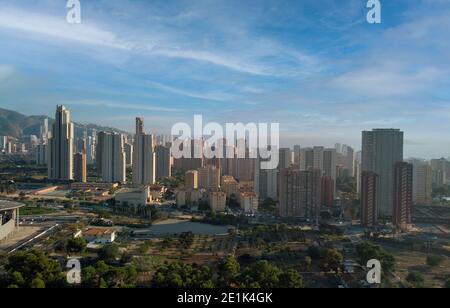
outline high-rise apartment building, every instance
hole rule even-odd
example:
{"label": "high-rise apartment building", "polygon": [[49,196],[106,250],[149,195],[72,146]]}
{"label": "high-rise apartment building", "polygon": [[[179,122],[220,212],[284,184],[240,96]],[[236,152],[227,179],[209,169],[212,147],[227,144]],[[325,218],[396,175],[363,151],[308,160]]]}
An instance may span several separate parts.
{"label": "high-rise apartment building", "polygon": [[397,129],[375,129],[371,131],[364,131],[362,134],[362,172],[368,171],[376,173],[380,177],[377,202],[379,203],[378,207],[380,215],[389,217],[392,215],[394,203],[394,167],[397,162],[403,162],[403,132]]}
{"label": "high-rise apartment building", "polygon": [[279,164],[278,168],[279,170],[288,168],[291,166],[292,162],[292,150],[289,148],[280,148],[279,151]]}
{"label": "high-rise apartment building", "polygon": [[101,155],[100,159],[101,163],[101,177],[103,182],[110,183],[126,183],[126,161],[124,145],[124,139],[123,135],[115,133],[108,133],[104,132],[99,135],[99,143],[99,147],[101,150]]}
{"label": "high-rise apartment building", "polygon": [[336,190],[337,173],[336,169],[337,163],[337,154],[335,149],[325,149],[323,152],[323,165],[322,163],[323,168],[322,171],[323,175],[328,177],[332,180],[333,190],[333,194],[335,194]]}
{"label": "high-rise apartment building", "polygon": [[197,170],[190,170],[185,173],[185,189],[188,190],[194,190],[199,188],[198,183],[199,179],[197,178],[199,177],[198,172]]}
{"label": "high-rise apartment building", "polygon": [[432,159],[430,162],[431,166],[433,170],[439,170],[441,173],[444,179],[444,184],[450,183],[450,163],[447,159],[443,158],[439,158],[441,159]]}
{"label": "high-rise apartment building", "polygon": [[424,165],[414,166],[415,179],[417,179],[413,182],[415,189],[415,203],[422,205],[431,205],[433,200],[432,199],[432,183],[433,177],[432,170],[431,166],[427,164],[422,164]]}
{"label": "high-rise apartment building", "polygon": [[378,204],[377,200],[378,196],[379,178],[377,174],[373,172],[367,171],[362,173],[361,178],[361,195],[360,199],[361,205],[361,226],[370,228],[376,226],[378,223]]}
{"label": "high-rise apartment building", "polygon": [[207,166],[198,169],[198,177],[199,181],[198,184],[199,188],[206,189],[217,189],[220,187],[221,175],[220,169],[217,168],[213,166]]}
{"label": "high-rise apartment building", "polygon": [[38,144],[35,150],[36,162],[37,165],[47,165],[48,163],[48,145],[46,144]]}
{"label": "high-rise apartment building", "polygon": [[148,135],[144,133],[143,118],[136,118],[136,134],[134,139],[133,152],[133,172],[132,177],[133,181],[133,185],[137,186],[150,184],[154,184],[156,180],[156,159],[154,149],[154,139],[153,135]]}
{"label": "high-rise apartment building", "polygon": [[325,207],[333,207],[334,203],[334,194],[335,186],[334,181],[331,177],[327,176],[323,176],[321,180],[321,205]]}
{"label": "high-rise apartment building", "polygon": [[299,145],[294,145],[293,156],[293,163],[296,168],[300,168],[301,154],[301,146]]}
{"label": "high-rise apartment building", "polygon": [[73,149],[74,127],[70,119],[70,111],[63,106],[57,106],[55,117],[55,121],[53,125],[52,136],[49,140],[48,175],[49,179],[58,180],[64,180],[68,181],[73,179]]}
{"label": "high-rise apartment building", "polygon": [[128,166],[132,166],[133,162],[133,145],[127,142],[124,146],[125,147],[126,161],[126,165]]}
{"label": "high-rise apartment building", "polygon": [[159,145],[155,147],[156,165],[156,179],[159,180],[171,177],[172,167],[171,148],[163,145]]}
{"label": "high-rise apartment building", "polygon": [[86,183],[87,181],[87,167],[86,154],[84,153],[78,153],[74,155],[74,180],[77,182],[82,183]]}
{"label": "high-rise apartment building", "polygon": [[317,223],[319,218],[321,206],[321,170],[317,169],[313,169],[302,171],[292,168],[280,170],[280,195],[279,214],[283,217],[292,217],[303,218]]}
{"label": "high-rise apartment building", "polygon": [[413,165],[405,162],[399,162],[395,164],[394,173],[394,205],[392,217],[393,224],[397,227],[402,230],[407,230],[411,223],[412,200],[413,180]]}

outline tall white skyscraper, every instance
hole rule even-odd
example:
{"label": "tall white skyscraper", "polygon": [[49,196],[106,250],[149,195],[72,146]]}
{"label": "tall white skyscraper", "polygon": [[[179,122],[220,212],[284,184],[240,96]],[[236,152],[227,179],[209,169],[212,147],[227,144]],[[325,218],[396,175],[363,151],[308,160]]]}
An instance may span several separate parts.
{"label": "tall white skyscraper", "polygon": [[133,151],[133,173],[132,177],[133,181],[133,185],[137,186],[150,184],[154,184],[156,179],[156,156],[154,150],[154,139],[153,135],[148,135],[144,133],[144,124],[142,118],[136,118],[136,135],[134,140]]}
{"label": "tall white skyscraper", "polygon": [[7,148],[8,142],[8,137],[6,136],[0,136],[0,150],[5,150]]}
{"label": "tall white skyscraper", "polygon": [[403,132],[398,129],[375,129],[371,131],[364,131],[362,134],[362,172],[375,172],[379,177],[380,182],[377,201],[379,204],[378,208],[381,216],[391,216],[393,212],[394,202],[393,188],[394,186],[394,167],[396,163],[403,162],[403,140],[404,136]]}
{"label": "tall white skyscraper", "polygon": [[104,133],[101,139],[102,144],[101,146],[102,152],[101,154],[102,172],[101,176],[103,181],[109,183],[113,183],[117,182],[124,183],[126,182],[126,161],[124,145],[124,139],[123,135],[115,133]]}
{"label": "tall white skyscraper", "polygon": [[60,180],[73,180],[73,149],[74,127],[70,119],[70,111],[63,106],[57,106],[55,117],[55,121],[53,125],[52,136],[49,140],[48,175],[49,179]]}
{"label": "tall white skyscraper", "polygon": [[48,118],[47,118],[45,119],[44,119],[43,123],[40,128],[40,140],[41,144],[47,144],[49,136]]}

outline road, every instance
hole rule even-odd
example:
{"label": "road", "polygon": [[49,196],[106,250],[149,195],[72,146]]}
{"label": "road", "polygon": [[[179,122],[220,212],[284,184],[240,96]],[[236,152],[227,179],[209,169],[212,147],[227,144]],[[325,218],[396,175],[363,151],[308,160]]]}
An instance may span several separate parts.
{"label": "road", "polygon": [[8,252],[8,254],[11,254],[27,246],[34,244],[44,237],[44,236],[52,234],[56,229],[59,225],[60,224],[55,224],[44,231],[33,237],[24,241]]}

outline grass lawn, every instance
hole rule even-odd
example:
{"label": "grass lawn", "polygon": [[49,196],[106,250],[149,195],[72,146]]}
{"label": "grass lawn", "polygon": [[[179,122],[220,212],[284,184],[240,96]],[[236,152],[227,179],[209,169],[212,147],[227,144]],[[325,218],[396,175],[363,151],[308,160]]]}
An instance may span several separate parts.
{"label": "grass lawn", "polygon": [[20,214],[21,216],[36,215],[42,215],[51,214],[56,212],[56,210],[54,209],[42,207],[24,207],[20,209]]}

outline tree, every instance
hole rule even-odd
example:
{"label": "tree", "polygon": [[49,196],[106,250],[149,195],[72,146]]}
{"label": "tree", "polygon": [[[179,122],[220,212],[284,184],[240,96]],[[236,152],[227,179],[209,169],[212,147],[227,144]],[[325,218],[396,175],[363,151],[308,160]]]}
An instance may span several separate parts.
{"label": "tree", "polygon": [[156,288],[201,288],[213,286],[212,273],[208,267],[199,267],[195,265],[190,265],[180,263],[176,264],[165,265],[159,268],[154,275],[152,282],[152,286]]}
{"label": "tree", "polygon": [[271,198],[267,198],[260,204],[259,209],[261,210],[269,212],[273,212],[273,213],[277,212],[277,205],[276,201]]}
{"label": "tree", "polygon": [[310,256],[305,256],[302,263],[302,267],[304,271],[311,271],[312,261],[312,260]]}
{"label": "tree", "polygon": [[321,252],[319,247],[317,246],[309,246],[307,252],[308,256],[313,260],[316,260],[320,258],[320,256]]}
{"label": "tree", "polygon": [[185,249],[187,249],[191,247],[194,242],[195,237],[193,233],[191,232],[186,232],[181,234],[179,239],[181,246]]}
{"label": "tree", "polygon": [[67,242],[66,247],[66,251],[69,253],[83,253],[86,251],[87,245],[86,241],[84,238],[78,237],[80,238],[69,239]]}
{"label": "tree", "polygon": [[250,288],[257,285],[261,288],[275,288],[279,287],[279,276],[281,272],[278,268],[274,266],[267,261],[263,260],[255,263],[246,268],[242,273],[240,277],[240,286],[244,288]]}
{"label": "tree", "polygon": [[104,246],[99,250],[98,255],[100,259],[106,261],[106,262],[110,262],[114,261],[119,257],[120,253],[119,248],[117,245],[113,244],[109,244]]}
{"label": "tree", "polygon": [[359,264],[365,266],[370,259],[375,259],[381,262],[383,271],[387,273],[391,273],[395,271],[395,264],[396,262],[394,256],[387,254],[382,247],[368,242],[357,245],[355,250]]}
{"label": "tree", "polygon": [[289,270],[282,272],[279,277],[279,287],[282,288],[303,288],[304,286],[303,282],[303,278],[296,270],[290,269]]}
{"label": "tree", "polygon": [[431,255],[429,256],[428,256],[426,261],[428,266],[433,267],[435,267],[439,265],[443,262],[443,258],[441,256],[435,255]]}
{"label": "tree", "polygon": [[35,250],[31,250],[26,252],[21,251],[9,256],[8,257],[5,265],[6,275],[2,276],[0,282],[0,286],[8,287],[7,286],[23,288],[40,287],[48,287],[52,288],[65,286],[66,284],[65,276],[59,263],[45,255],[43,252]]}
{"label": "tree", "polygon": [[34,279],[33,279],[31,284],[31,288],[36,289],[42,289],[46,287],[45,282],[40,278],[36,278]]}
{"label": "tree", "polygon": [[449,278],[445,281],[444,286],[444,288],[450,289],[450,278]]}
{"label": "tree", "polygon": [[223,281],[223,283],[225,287],[229,286],[232,282],[234,282],[240,273],[240,265],[236,258],[232,257],[226,257],[219,265],[219,274]]}
{"label": "tree", "polygon": [[343,257],[341,253],[340,253],[335,249],[323,249],[321,252],[320,268],[324,271],[329,271],[340,272],[338,271],[342,268],[343,262]]}
{"label": "tree", "polygon": [[416,288],[423,288],[424,286],[424,278],[422,274],[418,272],[410,272],[406,278],[407,281]]}

